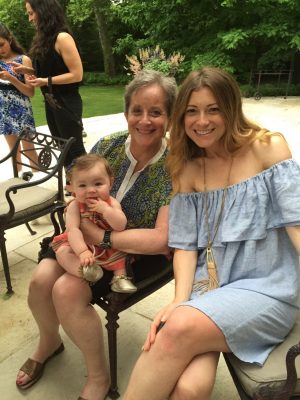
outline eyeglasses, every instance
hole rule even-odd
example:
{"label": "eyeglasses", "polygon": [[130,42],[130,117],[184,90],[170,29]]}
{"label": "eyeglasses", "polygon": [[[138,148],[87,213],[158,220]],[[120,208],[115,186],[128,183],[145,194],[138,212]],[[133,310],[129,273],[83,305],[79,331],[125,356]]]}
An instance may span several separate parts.
{"label": "eyeglasses", "polygon": [[140,110],[131,110],[130,109],[129,114],[137,118],[142,118],[146,113],[146,116],[150,119],[156,119],[161,117],[165,115],[166,113],[159,110],[151,110],[148,112],[146,112],[143,110],[138,109]]}

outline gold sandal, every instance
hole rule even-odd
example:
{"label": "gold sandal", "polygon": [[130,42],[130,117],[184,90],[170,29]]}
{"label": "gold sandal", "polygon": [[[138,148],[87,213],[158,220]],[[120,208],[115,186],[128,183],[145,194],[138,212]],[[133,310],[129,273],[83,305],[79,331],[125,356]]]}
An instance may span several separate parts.
{"label": "gold sandal", "polygon": [[64,349],[64,345],[65,344],[61,343],[57,350],[44,361],[44,363],[41,363],[30,358],[28,358],[26,362],[25,362],[19,370],[23,372],[31,378],[29,381],[23,384],[19,384],[16,382],[17,387],[22,390],[28,389],[29,388],[34,384],[41,378],[43,374],[44,368],[48,361],[57,355],[61,353]]}

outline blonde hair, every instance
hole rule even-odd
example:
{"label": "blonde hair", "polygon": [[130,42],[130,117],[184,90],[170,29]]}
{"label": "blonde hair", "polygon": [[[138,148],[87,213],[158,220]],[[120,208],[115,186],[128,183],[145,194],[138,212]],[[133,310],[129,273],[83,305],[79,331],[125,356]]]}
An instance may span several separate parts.
{"label": "blonde hair", "polygon": [[73,162],[73,163],[67,172],[67,180],[71,182],[73,177],[75,173],[79,171],[88,170],[94,167],[96,163],[101,163],[103,164],[108,175],[111,181],[113,178],[113,174],[108,162],[105,158],[98,154],[86,154],[76,158]]}
{"label": "blonde hair", "polygon": [[179,180],[180,174],[186,163],[188,161],[205,155],[205,150],[198,147],[185,133],[184,120],[186,108],[192,92],[199,90],[205,87],[210,89],[214,95],[219,108],[223,115],[225,123],[226,131],[222,138],[224,148],[229,154],[233,154],[258,138],[262,140],[267,140],[267,136],[270,136],[270,132],[247,119],[242,110],[242,104],[241,95],[238,84],[231,75],[221,69],[208,67],[200,70],[191,72],[187,77],[180,88],[175,106],[170,134],[170,150],[167,161],[167,166],[170,172],[173,184],[173,191],[176,193],[179,189]]}

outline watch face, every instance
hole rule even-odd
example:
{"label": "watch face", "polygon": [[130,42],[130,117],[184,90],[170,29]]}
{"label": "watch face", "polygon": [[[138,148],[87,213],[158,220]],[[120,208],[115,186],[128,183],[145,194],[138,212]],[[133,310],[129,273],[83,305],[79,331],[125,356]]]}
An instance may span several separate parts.
{"label": "watch face", "polygon": [[100,245],[102,249],[110,249],[111,247],[110,243],[105,242],[101,242],[101,244]]}

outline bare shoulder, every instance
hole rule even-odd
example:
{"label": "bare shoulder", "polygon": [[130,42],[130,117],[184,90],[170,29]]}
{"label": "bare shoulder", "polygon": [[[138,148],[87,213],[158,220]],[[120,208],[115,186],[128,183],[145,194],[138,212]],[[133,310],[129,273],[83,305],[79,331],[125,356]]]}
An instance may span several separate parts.
{"label": "bare shoulder", "polygon": [[61,32],[57,35],[57,39],[55,39],[59,42],[65,41],[66,40],[70,40],[74,42],[74,40],[72,36],[72,35],[66,32]]}
{"label": "bare shoulder", "polygon": [[23,56],[23,60],[22,58],[23,64],[24,65],[30,67],[32,67],[32,62],[30,58],[28,56],[24,55]]}
{"label": "bare shoulder", "polygon": [[197,178],[201,177],[201,163],[199,159],[196,159],[188,161],[183,169],[179,179],[180,185],[180,192],[192,192],[196,190],[197,190]]}
{"label": "bare shoulder", "polygon": [[253,150],[256,157],[260,162],[264,169],[268,168],[275,164],[285,160],[291,158],[292,156],[290,149],[286,140],[282,134],[278,133],[273,133],[265,140],[256,140],[253,144]]}
{"label": "bare shoulder", "polygon": [[71,211],[71,212],[78,211],[79,209],[79,204],[77,200],[76,199],[72,199],[66,206],[66,212]]}
{"label": "bare shoulder", "polygon": [[57,37],[55,45],[56,49],[58,49],[62,50],[63,48],[67,48],[72,47],[76,48],[76,45],[74,39],[69,33],[65,32],[60,32]]}

